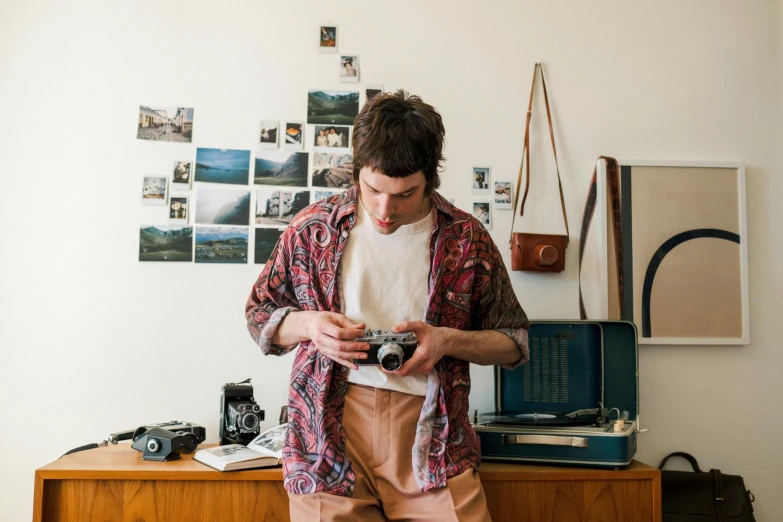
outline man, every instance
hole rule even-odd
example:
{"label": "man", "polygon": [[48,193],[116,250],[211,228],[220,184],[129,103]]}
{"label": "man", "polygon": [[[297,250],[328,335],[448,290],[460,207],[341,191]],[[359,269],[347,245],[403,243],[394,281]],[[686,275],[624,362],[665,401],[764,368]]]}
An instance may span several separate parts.
{"label": "man", "polygon": [[330,127],[328,132],[329,132],[327,136],[328,146],[331,147],[336,147],[340,146],[339,141],[339,136],[338,136],[334,127]]}
{"label": "man", "polygon": [[[280,355],[296,349],[289,393],[289,427],[284,455],[285,486],[289,493],[292,520],[489,520],[486,503],[477,470],[480,459],[479,441],[468,418],[469,362],[512,368],[528,360],[527,317],[517,301],[498,250],[485,229],[472,216],[450,205],[437,191],[444,131],[440,115],[417,97],[402,92],[378,94],[365,104],[354,125],[354,187],[309,206],[296,216],[281,237],[251,293],[245,310],[250,333],[265,354]],[[354,363],[365,357],[368,344],[353,342],[367,327],[415,332],[419,345],[411,358],[395,373]]]}

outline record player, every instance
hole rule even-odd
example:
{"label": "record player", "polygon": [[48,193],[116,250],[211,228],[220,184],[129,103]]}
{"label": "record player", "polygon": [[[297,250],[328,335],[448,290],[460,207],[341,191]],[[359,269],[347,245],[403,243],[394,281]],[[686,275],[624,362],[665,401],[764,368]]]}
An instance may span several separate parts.
{"label": "record player", "polygon": [[639,429],[638,356],[637,332],[634,323],[623,321],[537,321],[530,324],[529,333],[530,362],[513,370],[495,368],[495,412],[474,415],[474,427],[481,441],[482,459],[611,468],[618,468],[629,464],[635,453]]}

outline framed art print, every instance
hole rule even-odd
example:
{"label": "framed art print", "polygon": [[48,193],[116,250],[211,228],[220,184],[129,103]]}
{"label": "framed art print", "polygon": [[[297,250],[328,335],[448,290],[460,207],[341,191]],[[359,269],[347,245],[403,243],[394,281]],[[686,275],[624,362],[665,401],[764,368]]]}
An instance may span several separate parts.
{"label": "framed art print", "polygon": [[[593,295],[591,317],[628,320],[637,325],[640,344],[681,345],[740,345],[749,343],[748,264],[744,166],[739,163],[672,162],[658,161],[619,161],[619,212],[612,214],[607,194],[606,165],[602,159],[597,166],[597,190],[595,222],[585,242],[587,251],[592,241],[597,255],[597,263],[593,271],[597,278],[597,296]],[[614,215],[620,216],[616,227]]]}

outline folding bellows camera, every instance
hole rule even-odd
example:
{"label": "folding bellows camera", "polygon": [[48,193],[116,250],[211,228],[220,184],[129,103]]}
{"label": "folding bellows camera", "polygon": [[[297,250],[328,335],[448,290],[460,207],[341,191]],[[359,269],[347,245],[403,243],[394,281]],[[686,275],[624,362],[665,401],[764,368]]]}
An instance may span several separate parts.
{"label": "folding bellows camera", "polygon": [[240,383],[228,383],[224,385],[221,392],[220,407],[219,436],[221,445],[232,444],[239,444],[246,445],[260,434],[260,423],[265,419],[265,413],[256,402],[253,396],[253,389],[250,378]]}

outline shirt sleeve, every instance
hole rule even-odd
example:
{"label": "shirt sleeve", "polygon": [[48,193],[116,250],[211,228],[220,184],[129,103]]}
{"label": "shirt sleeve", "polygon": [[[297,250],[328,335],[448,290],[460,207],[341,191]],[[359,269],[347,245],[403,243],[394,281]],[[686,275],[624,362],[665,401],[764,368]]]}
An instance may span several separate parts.
{"label": "shirt sleeve", "polygon": [[520,357],[515,363],[500,366],[507,369],[512,369],[529,361],[528,331],[530,323],[514,292],[511,282],[500,252],[484,227],[480,227],[478,240],[482,254],[474,278],[474,295],[477,300],[473,316],[473,328],[477,330],[496,330],[503,333],[512,339],[518,347]]}
{"label": "shirt sleeve", "polygon": [[280,237],[269,259],[252,289],[245,308],[245,314],[250,335],[265,355],[283,355],[293,350],[298,344],[286,345],[273,344],[272,340],[281,322],[290,312],[299,310],[298,304],[289,270],[295,239],[294,228],[288,227]]}

